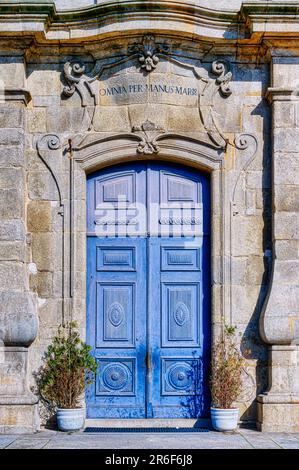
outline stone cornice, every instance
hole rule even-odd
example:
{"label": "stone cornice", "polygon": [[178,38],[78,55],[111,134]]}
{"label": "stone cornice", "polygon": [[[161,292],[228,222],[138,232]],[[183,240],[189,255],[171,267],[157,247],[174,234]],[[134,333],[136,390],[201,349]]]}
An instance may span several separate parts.
{"label": "stone cornice", "polygon": [[269,87],[266,94],[266,99],[271,103],[274,101],[298,101],[299,99],[299,90],[295,88],[277,87]]}
{"label": "stone cornice", "polygon": [[77,38],[92,37],[102,34],[119,34],[120,30],[119,25],[122,24],[122,31],[127,31],[139,29],[144,29],[150,19],[153,29],[169,29],[175,31],[186,31],[185,23],[188,33],[197,34],[196,28],[201,28],[204,36],[220,38],[228,34],[232,38],[237,39],[240,29],[237,11],[218,11],[197,6],[191,1],[161,1],[153,2],[145,0],[104,0],[100,4],[85,8],[74,10],[57,11],[54,3],[45,1],[38,3],[31,1],[12,3],[8,2],[0,3],[0,34],[18,32],[44,33],[46,38],[55,40],[60,39],[66,40]]}
{"label": "stone cornice", "polygon": [[22,88],[11,88],[7,87],[3,90],[0,90],[0,99],[3,103],[3,100],[8,102],[11,101],[16,101],[23,102],[27,107],[28,103],[32,100],[31,95],[29,90]]}
{"label": "stone cornice", "polygon": [[18,2],[0,1],[0,33],[9,33],[9,34],[21,32],[31,32],[35,34],[39,32],[45,33],[53,22],[57,13],[55,5],[52,1],[38,1],[25,0]]}
{"label": "stone cornice", "polygon": [[0,35],[31,34],[51,40],[60,40],[64,41],[93,38],[97,36],[110,36],[131,31],[137,31],[149,29],[163,31],[169,33],[178,33],[200,38],[235,40],[248,40],[251,35],[264,36],[274,34],[284,36],[290,36],[299,33],[299,2],[243,2],[240,11],[234,10],[219,10],[202,7],[192,0],[180,1],[159,1],[155,2],[144,0],[103,0],[97,5],[75,10],[58,11],[52,1],[39,1],[25,0],[18,2],[0,1]]}
{"label": "stone cornice", "polygon": [[243,2],[241,8],[240,13],[240,17],[246,24],[247,28],[251,34],[257,33],[272,34],[280,33],[287,36],[299,32],[299,1],[280,2],[276,1],[272,1],[270,2]]}

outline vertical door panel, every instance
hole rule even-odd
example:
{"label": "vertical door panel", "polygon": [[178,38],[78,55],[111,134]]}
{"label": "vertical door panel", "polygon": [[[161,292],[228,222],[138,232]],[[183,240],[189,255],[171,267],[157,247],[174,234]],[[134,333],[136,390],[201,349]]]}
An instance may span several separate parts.
{"label": "vertical door panel", "polygon": [[149,240],[150,269],[149,273],[150,299],[149,315],[150,321],[149,342],[151,349],[151,383],[148,407],[154,417],[175,417],[188,418],[204,416],[208,407],[206,362],[209,345],[209,332],[207,319],[209,308],[208,236],[206,219],[209,209],[209,196],[208,179],[193,172],[185,171],[179,168],[152,165],[148,173],[149,205],[153,200],[161,209],[152,212],[154,229]]}
{"label": "vertical door panel", "polygon": [[98,364],[98,370],[95,383],[87,388],[87,413],[90,418],[145,418],[146,344],[146,239],[141,237],[128,237],[125,232],[132,219],[132,206],[134,211],[139,203],[145,204],[145,167],[138,164],[134,170],[122,167],[98,173],[88,180],[88,234],[87,317],[87,338]]}

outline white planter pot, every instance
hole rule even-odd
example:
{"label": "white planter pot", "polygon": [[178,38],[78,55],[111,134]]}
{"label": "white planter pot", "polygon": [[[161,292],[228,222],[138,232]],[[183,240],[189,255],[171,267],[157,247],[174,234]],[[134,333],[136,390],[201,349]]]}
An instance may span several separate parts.
{"label": "white planter pot", "polygon": [[58,429],[65,432],[70,431],[78,431],[84,427],[86,411],[85,408],[66,409],[62,409],[58,408],[57,411],[57,421]]}
{"label": "white planter pot", "polygon": [[236,429],[238,424],[239,409],[237,408],[227,409],[223,409],[211,407],[211,419],[213,428],[218,431],[232,431]]}

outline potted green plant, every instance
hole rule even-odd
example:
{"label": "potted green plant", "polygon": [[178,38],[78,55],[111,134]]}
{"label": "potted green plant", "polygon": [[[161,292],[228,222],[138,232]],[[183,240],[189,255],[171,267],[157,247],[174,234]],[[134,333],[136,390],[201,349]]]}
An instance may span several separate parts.
{"label": "potted green plant", "polygon": [[90,353],[91,348],[82,341],[77,330],[77,324],[73,322],[59,326],[57,337],[55,336],[45,354],[43,364],[38,374],[37,379],[38,388],[40,396],[49,404],[57,409],[57,424],[60,431],[73,431],[81,429],[84,425],[85,419],[85,408],[80,405],[80,397],[85,389],[85,383],[89,384],[93,382],[97,368],[97,363]]}
{"label": "potted green plant", "polygon": [[223,335],[214,345],[212,357],[212,369],[210,383],[212,399],[211,414],[211,419],[213,428],[219,431],[232,431],[237,428],[238,422],[239,409],[232,405],[238,398],[241,392],[241,375],[243,364],[243,359],[237,347],[235,337],[235,327],[230,326],[226,326]]}

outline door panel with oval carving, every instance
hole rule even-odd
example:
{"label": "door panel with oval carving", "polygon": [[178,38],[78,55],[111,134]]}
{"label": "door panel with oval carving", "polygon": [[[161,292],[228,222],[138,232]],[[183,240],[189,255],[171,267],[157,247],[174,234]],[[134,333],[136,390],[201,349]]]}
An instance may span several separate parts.
{"label": "door panel with oval carving", "polygon": [[207,381],[207,368],[209,357],[209,182],[206,176],[179,166],[165,165],[150,162],[131,165],[120,165],[91,175],[88,179],[88,218],[87,337],[99,366],[95,384],[87,388],[88,417],[116,418],[195,417],[205,416],[208,406]]}

